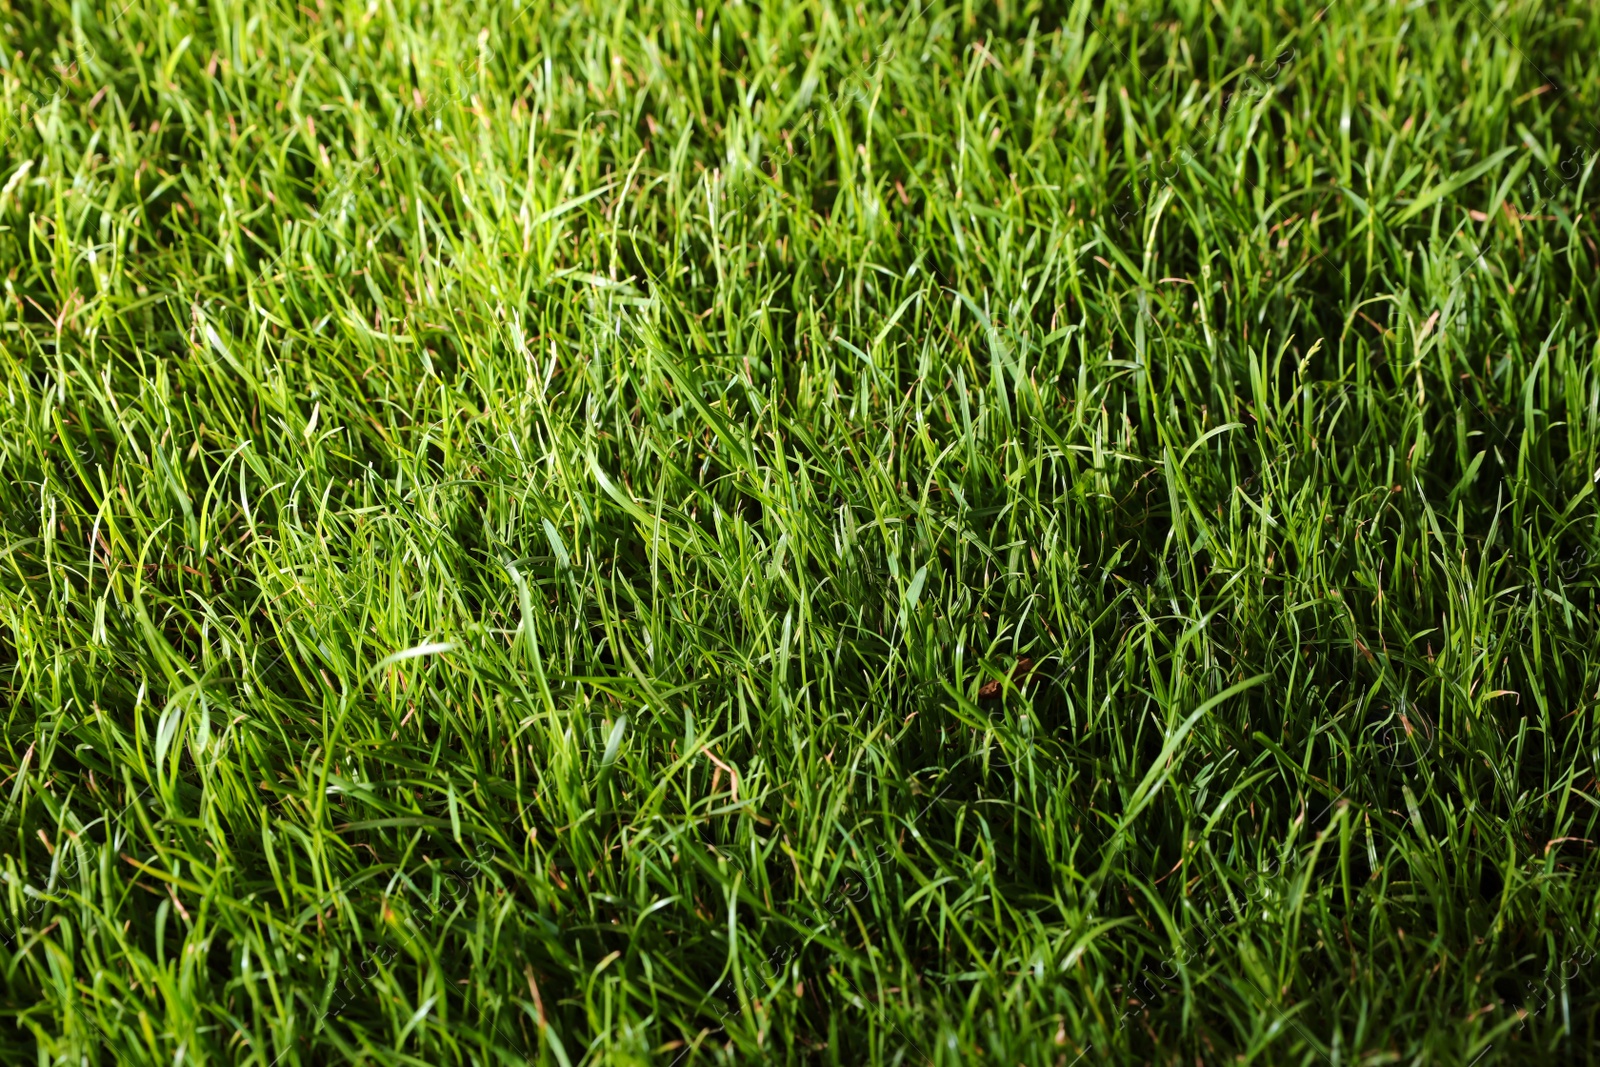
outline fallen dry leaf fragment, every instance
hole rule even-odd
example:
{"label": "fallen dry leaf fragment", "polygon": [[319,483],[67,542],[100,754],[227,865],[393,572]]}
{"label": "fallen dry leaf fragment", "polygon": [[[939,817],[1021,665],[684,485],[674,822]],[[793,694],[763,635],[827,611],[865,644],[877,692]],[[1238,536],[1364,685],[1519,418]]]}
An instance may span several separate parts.
{"label": "fallen dry leaf fragment", "polygon": [[[1018,660],[1011,673],[1011,679],[1016,685],[1020,686],[1032,672],[1033,664],[1032,658],[1024,657]],[[989,700],[997,698],[1002,690],[1002,680],[994,679],[981,686],[978,692],[978,699],[983,700]]]}

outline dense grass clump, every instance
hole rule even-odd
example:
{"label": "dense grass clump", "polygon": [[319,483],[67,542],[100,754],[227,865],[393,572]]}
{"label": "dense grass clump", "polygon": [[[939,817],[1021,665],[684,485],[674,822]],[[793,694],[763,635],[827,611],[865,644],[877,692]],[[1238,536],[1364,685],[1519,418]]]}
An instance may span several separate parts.
{"label": "dense grass clump", "polygon": [[1507,1064],[1587,1060],[1600,1045],[1600,525],[1599,16],[1559,0],[939,2],[486,0],[0,0],[0,749],[0,1061],[23,1064],[1078,1064]]}

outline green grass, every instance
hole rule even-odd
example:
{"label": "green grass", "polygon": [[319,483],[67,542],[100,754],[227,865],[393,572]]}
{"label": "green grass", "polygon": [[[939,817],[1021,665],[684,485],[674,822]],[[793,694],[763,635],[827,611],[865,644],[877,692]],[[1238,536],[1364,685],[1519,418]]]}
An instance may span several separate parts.
{"label": "green grass", "polygon": [[1600,145],[1600,9],[1555,0],[1002,3],[493,3],[476,0],[0,0],[0,695],[0,1060],[21,1064],[1096,1064],[1513,1064],[1600,1059],[1600,613],[1600,308],[1595,148]]}

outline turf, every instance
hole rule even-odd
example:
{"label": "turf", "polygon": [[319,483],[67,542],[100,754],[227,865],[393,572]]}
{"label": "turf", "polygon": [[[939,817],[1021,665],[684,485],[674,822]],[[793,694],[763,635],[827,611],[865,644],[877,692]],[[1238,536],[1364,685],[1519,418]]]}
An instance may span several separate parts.
{"label": "turf", "polygon": [[1600,20],[1592,3],[1128,0],[1065,4],[395,0],[0,0],[0,523],[1,1060],[21,1064],[1049,1064],[1488,1064],[1586,1061],[1598,1055],[1600,579],[1600,258],[1595,220]]}

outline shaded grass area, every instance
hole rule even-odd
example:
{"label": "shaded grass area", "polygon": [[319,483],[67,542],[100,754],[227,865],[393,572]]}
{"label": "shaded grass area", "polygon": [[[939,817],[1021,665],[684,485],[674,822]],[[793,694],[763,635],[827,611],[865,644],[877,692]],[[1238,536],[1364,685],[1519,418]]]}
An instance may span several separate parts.
{"label": "shaded grass area", "polygon": [[1512,1063],[1585,1060],[1596,1039],[1597,479],[1600,396],[1595,199],[1600,23],[1583,3],[844,5],[0,2],[0,378],[0,686],[5,694],[0,1044],[9,1063],[454,1063]]}

